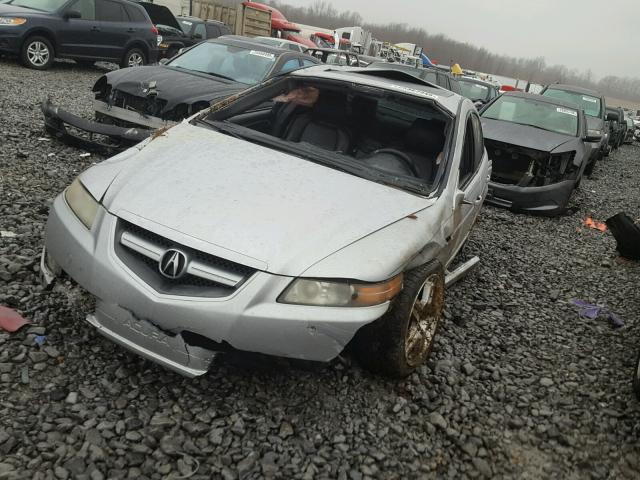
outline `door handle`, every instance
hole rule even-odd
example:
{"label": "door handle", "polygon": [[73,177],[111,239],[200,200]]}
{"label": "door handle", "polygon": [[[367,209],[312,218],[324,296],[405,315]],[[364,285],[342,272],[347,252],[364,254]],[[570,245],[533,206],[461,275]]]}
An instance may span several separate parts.
{"label": "door handle", "polygon": [[138,30],[134,28],[130,28],[126,31],[129,33],[134,33]]}
{"label": "door handle", "polygon": [[95,32],[100,32],[100,28],[96,26],[93,26],[90,30],[90,31]]}

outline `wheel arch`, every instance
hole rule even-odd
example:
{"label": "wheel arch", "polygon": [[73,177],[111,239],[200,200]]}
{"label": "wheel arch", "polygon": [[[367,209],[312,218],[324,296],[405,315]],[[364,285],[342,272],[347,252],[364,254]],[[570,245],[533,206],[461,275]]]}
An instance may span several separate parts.
{"label": "wheel arch", "polygon": [[58,55],[58,44],[56,40],[56,37],[54,32],[45,27],[39,26],[35,26],[27,32],[24,36],[24,40],[20,48],[22,49],[24,45],[28,39],[34,36],[40,36],[46,38],[51,44],[54,50],[54,56]]}

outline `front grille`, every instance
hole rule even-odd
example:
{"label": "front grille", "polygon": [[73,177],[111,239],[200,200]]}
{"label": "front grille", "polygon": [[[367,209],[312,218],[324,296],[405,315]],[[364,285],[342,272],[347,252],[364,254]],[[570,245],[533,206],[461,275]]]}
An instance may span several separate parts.
{"label": "front grille", "polygon": [[[218,298],[230,295],[255,273],[255,269],[203,252],[173,241],[119,218],[114,241],[116,255],[140,278],[158,292],[173,295]],[[169,278],[160,272],[160,263],[167,249],[182,252],[186,258],[183,274],[177,278]]]}
{"label": "front grille", "polygon": [[161,117],[164,109],[167,104],[166,100],[160,99],[153,95],[146,97],[140,97],[116,89],[111,91],[109,95],[108,104],[125,109],[134,111],[144,115],[148,115],[157,117]]}

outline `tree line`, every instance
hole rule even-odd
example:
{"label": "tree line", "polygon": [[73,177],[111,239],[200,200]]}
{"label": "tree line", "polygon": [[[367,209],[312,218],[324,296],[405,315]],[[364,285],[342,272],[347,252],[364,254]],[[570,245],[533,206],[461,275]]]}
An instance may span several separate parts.
{"label": "tree line", "polygon": [[467,69],[524,80],[537,84],[567,83],[597,90],[608,96],[631,101],[640,101],[640,78],[620,77],[612,75],[596,80],[590,70],[581,71],[561,65],[548,65],[544,57],[521,58],[493,53],[485,48],[455,40],[444,34],[430,34],[424,28],[412,27],[403,23],[379,24],[368,23],[358,12],[337,10],[328,0],[318,0],[306,7],[297,7],[275,0],[269,3],[279,10],[291,21],[331,29],[349,26],[360,26],[372,32],[374,38],[394,43],[405,42],[414,43],[423,47],[430,58],[447,65],[455,62]]}

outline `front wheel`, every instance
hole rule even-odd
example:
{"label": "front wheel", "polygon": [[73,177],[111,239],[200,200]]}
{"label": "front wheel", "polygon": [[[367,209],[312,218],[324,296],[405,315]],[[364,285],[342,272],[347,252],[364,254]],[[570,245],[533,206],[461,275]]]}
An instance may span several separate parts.
{"label": "front wheel", "polygon": [[406,377],[426,361],[431,351],[435,337],[444,310],[444,270],[437,260],[404,273],[403,290],[393,301],[388,311],[381,318],[359,330],[354,340],[355,353],[363,366],[369,370],[395,377]]}
{"label": "front wheel", "polygon": [[634,372],[633,383],[633,388],[636,395],[639,400],[640,400],[640,352],[639,352]]}
{"label": "front wheel", "polygon": [[53,64],[55,55],[53,47],[51,43],[47,38],[39,36],[32,36],[27,39],[22,46],[21,55],[21,61],[26,67],[38,70],[46,70]]}
{"label": "front wheel", "polygon": [[132,48],[127,51],[121,63],[121,68],[133,67],[142,66],[146,64],[146,55],[141,49],[137,48]]}

